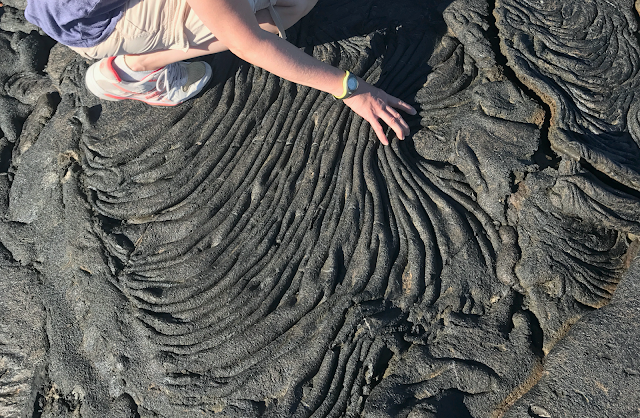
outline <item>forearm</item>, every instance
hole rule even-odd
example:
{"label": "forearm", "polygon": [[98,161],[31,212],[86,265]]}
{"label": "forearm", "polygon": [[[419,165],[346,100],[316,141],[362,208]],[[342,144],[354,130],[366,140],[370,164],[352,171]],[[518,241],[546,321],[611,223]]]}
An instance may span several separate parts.
{"label": "forearm", "polygon": [[188,0],[190,6],[202,21],[230,51],[244,60],[290,81],[338,95],[342,94],[342,81],[344,77],[344,72],[318,60],[308,55],[293,45],[271,33],[261,30],[247,1],[233,0]]}
{"label": "forearm", "polygon": [[339,96],[343,93],[343,80],[345,76],[345,72],[304,53],[303,51],[286,41],[282,40],[274,34],[264,32],[258,41],[239,48],[232,47],[231,52],[247,62],[262,68],[278,76],[295,83],[307,86]]}
{"label": "forearm", "polygon": [[[343,96],[343,83],[345,72],[318,60],[306,54],[296,47],[272,34],[265,32],[260,40],[240,47],[230,47],[231,51],[246,61],[293,82],[311,87],[339,96]],[[344,100],[344,103],[370,123],[382,143],[386,145],[389,143],[383,128],[379,122],[380,118],[391,127],[401,140],[409,133],[409,126],[394,108],[402,109],[412,114],[417,113],[411,106],[396,98],[360,80],[360,87],[353,95]]]}
{"label": "forearm", "polygon": [[[193,10],[202,21],[230,51],[241,58],[274,74],[290,81],[324,91],[341,97],[343,93],[343,81],[345,74],[342,70],[335,68],[308,55],[296,47],[272,34],[261,30],[248,2],[241,0],[187,0]],[[410,105],[362,81],[356,92],[344,100],[345,104],[370,123],[382,143],[388,145],[388,140],[379,119],[390,125],[400,140],[409,134],[409,126],[395,109],[401,109],[415,115],[416,111]]]}

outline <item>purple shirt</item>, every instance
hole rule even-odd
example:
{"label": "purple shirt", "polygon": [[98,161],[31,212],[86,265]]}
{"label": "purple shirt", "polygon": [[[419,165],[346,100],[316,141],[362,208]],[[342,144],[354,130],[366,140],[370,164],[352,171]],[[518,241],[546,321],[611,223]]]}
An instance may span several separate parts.
{"label": "purple shirt", "polygon": [[68,46],[77,47],[92,47],[106,39],[113,31],[116,24],[123,14],[126,0],[28,0],[25,16],[28,21],[38,26],[48,35],[57,41]]}

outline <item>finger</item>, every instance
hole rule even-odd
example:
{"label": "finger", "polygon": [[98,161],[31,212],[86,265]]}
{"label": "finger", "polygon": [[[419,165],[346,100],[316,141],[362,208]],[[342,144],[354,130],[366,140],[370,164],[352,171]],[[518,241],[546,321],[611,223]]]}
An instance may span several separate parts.
{"label": "finger", "polygon": [[383,110],[379,115],[382,120],[395,132],[397,137],[401,140],[403,140],[405,135],[404,129],[402,123],[406,124],[402,118],[401,118],[398,113],[398,117],[394,117],[388,110]]}
{"label": "finger", "polygon": [[416,109],[407,103],[393,96],[389,96],[390,98],[389,102],[392,106],[396,108],[404,111],[410,114],[410,115],[414,115],[417,113]]}
{"label": "finger", "polygon": [[369,122],[374,130],[378,138],[383,145],[387,145],[390,143],[389,142],[381,125],[378,121],[374,115],[374,119],[369,121]]}
{"label": "finger", "polygon": [[[399,124],[402,129],[403,135],[404,136],[405,136],[409,135],[410,131],[410,130],[409,126],[402,116],[393,108],[389,106],[388,105],[385,109],[391,116],[395,122]],[[400,138],[403,139],[405,138]]]}

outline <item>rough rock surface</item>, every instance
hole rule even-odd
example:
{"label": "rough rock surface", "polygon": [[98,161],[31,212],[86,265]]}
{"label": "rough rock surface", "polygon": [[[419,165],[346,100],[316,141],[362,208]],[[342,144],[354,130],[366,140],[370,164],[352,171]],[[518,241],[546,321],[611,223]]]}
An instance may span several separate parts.
{"label": "rough rock surface", "polygon": [[553,348],[545,360],[544,375],[537,385],[517,402],[505,417],[526,417],[527,413],[544,417],[544,411],[551,417],[601,417],[605,416],[632,417],[640,416],[640,404],[638,400],[638,389],[640,385],[640,347],[637,342],[640,331],[640,308],[637,303],[640,298],[640,258],[620,283],[610,304],[601,309],[589,313],[569,331],[566,337]]}
{"label": "rough rock surface", "polygon": [[90,63],[48,38],[23,19],[24,0],[9,0],[0,9],[0,415],[4,417],[403,417],[467,417],[632,416],[640,411],[637,309],[640,264],[635,259],[640,245],[640,49],[637,11],[632,1],[427,0],[320,0],[315,9],[288,33],[289,40],[315,57],[351,71],[416,106],[420,115],[407,118],[413,135],[381,147],[369,125],[327,94],[289,83],[224,53],[209,58],[215,79],[199,97],[173,109],[152,108],[140,103],[102,102],[87,92],[82,78]]}

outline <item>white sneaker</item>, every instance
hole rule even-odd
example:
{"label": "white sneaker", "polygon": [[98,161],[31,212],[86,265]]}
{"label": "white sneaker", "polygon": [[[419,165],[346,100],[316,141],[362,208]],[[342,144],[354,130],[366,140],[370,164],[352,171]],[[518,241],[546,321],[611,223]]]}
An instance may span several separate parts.
{"label": "white sneaker", "polygon": [[198,94],[206,85],[210,81],[212,73],[211,67],[206,62],[179,62],[171,64],[152,72],[140,81],[132,82],[123,81],[113,66],[114,57],[107,57],[90,66],[85,77],[86,86],[93,94],[102,99],[113,101],[129,99],[141,101],[153,106],[174,106],[183,102]]}

